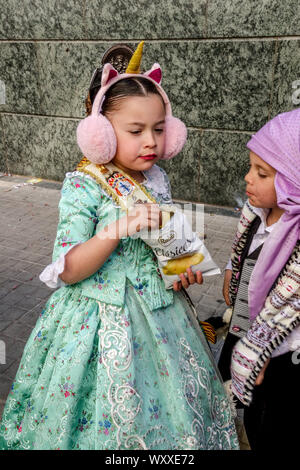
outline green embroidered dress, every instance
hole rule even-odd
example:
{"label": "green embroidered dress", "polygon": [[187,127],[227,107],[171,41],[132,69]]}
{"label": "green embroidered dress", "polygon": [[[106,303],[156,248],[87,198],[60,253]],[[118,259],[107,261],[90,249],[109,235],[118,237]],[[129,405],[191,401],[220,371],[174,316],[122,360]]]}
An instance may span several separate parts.
{"label": "green embroidered dress", "polygon": [[[74,285],[62,285],[49,299],[25,347],[18,371],[7,400],[0,427],[0,449],[96,449],[103,450],[126,449],[239,449],[229,403],[205,339],[193,315],[190,305],[182,293],[165,289],[152,251],[139,239],[125,238],[99,271],[89,278]],[[65,254],[78,243],[85,242],[106,225],[122,215],[121,211],[95,180],[81,172],[68,173],[63,186],[60,204],[60,216],[52,263],[40,276],[50,287],[59,287],[62,283],[57,275],[63,270]],[[165,172],[155,165],[146,175],[145,187],[158,202],[170,202],[169,186]]]}

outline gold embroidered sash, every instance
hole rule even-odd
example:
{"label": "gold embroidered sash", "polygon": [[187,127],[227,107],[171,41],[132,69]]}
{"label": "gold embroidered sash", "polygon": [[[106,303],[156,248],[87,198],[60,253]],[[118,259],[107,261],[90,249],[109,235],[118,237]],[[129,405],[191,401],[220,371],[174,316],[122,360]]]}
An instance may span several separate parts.
{"label": "gold embroidered sash", "polygon": [[83,157],[75,170],[88,174],[94,178],[101,186],[115,201],[124,211],[128,211],[134,204],[143,203],[157,203],[157,201],[136,181],[130,176],[110,162],[104,165],[96,164],[91,163],[86,157]]}

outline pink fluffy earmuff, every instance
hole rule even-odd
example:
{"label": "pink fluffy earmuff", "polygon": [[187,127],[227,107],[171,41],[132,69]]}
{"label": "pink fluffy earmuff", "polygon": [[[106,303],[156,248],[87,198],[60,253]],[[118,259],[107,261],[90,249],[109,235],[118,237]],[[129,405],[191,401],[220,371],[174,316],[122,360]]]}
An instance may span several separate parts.
{"label": "pink fluffy earmuff", "polygon": [[107,163],[114,158],[117,150],[117,139],[113,127],[108,119],[101,113],[102,103],[105,98],[105,94],[109,88],[120,80],[132,77],[142,77],[147,79],[154,83],[164,101],[166,113],[165,126],[165,147],[162,159],[171,159],[181,151],[186,141],[187,135],[187,130],[185,124],[177,118],[173,117],[170,103],[166,94],[160,85],[162,74],[159,64],[154,64],[151,69],[143,74],[128,74],[130,73],[119,74],[110,63],[106,63],[103,68],[101,80],[101,87],[96,96],[93,105],[91,115],[82,120],[79,124],[77,130],[77,142],[84,156],[90,161],[95,164],[103,164]]}

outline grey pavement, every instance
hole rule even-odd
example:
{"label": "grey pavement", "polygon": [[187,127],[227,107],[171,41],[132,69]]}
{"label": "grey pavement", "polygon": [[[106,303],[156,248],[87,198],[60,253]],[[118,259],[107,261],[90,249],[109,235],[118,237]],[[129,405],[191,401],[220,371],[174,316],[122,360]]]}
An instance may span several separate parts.
{"label": "grey pavement", "polygon": [[[39,281],[39,274],[51,260],[53,244],[55,238],[58,218],[58,206],[61,184],[49,181],[43,181],[36,183],[29,183],[30,177],[0,175],[0,417],[9,391],[17,371],[26,342],[47,300],[54,291]],[[233,210],[211,207],[205,207],[204,225],[206,237],[205,243],[213,258],[223,272],[230,254],[230,249],[237,224],[237,213]],[[196,307],[200,319],[205,320],[211,316],[221,316],[226,309],[222,294],[223,275],[218,275],[211,278],[205,278],[203,285],[191,285],[188,291]]]}

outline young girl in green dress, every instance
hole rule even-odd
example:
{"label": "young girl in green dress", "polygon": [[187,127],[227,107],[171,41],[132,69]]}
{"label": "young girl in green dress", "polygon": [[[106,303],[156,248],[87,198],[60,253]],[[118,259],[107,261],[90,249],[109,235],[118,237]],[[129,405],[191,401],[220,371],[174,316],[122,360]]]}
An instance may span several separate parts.
{"label": "young girl in green dress", "polygon": [[[6,403],[0,429],[0,449],[89,449],[93,450],[136,449],[239,449],[229,402],[205,339],[195,319],[190,303],[182,291],[166,290],[153,252],[140,238],[131,236],[143,229],[159,227],[159,204],[171,202],[170,188],[166,173],[155,164],[162,158],[170,158],[180,151],[185,141],[185,126],[172,115],[167,97],[160,85],[161,71],[157,64],[144,75],[131,71],[120,75],[109,63],[103,67],[101,87],[94,100],[92,114],[80,123],[78,130],[78,142],[85,155],[76,172],[66,174],[59,206],[60,214],[52,264],[43,271],[41,278],[49,287],[60,287],[49,299],[26,345],[17,374]],[[123,203],[134,194],[132,187],[149,201],[128,212],[123,211]],[[190,282],[195,282],[194,275],[189,271]],[[201,272],[196,277],[201,284]]]}

